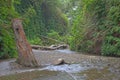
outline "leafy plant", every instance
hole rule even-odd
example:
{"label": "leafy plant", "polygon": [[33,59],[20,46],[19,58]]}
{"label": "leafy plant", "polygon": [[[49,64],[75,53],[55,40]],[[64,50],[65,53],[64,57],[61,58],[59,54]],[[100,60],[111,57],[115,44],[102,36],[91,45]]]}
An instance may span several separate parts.
{"label": "leafy plant", "polygon": [[35,38],[31,40],[29,40],[30,43],[34,45],[42,45],[42,40],[41,39],[37,37],[38,38]]}
{"label": "leafy plant", "polygon": [[[120,5],[120,1],[116,0],[86,0],[82,0],[80,5],[82,5],[81,10],[82,14],[84,15],[80,15],[82,16],[77,18],[79,18],[78,22],[74,22],[73,24],[77,26],[72,28],[72,35],[70,44],[72,49],[81,51],[85,52],[89,52],[103,55],[110,56],[120,56],[120,49],[119,51],[120,45],[119,47],[120,41],[120,22]],[[83,30],[84,30],[84,32],[80,31]],[[82,35],[80,34],[83,33]],[[82,18],[84,19],[81,19]]]}
{"label": "leafy plant", "polygon": [[17,56],[16,46],[14,40],[13,33],[11,29],[11,22],[12,18],[17,17],[18,17],[18,13],[15,11],[14,4],[16,1],[12,0],[7,1],[9,0],[1,0],[0,3],[1,3],[0,6],[0,58],[12,58]]}
{"label": "leafy plant", "polygon": [[[12,31],[9,29],[9,31],[7,31],[6,29],[2,29],[2,31],[1,32],[2,34],[1,35],[2,38],[1,38],[1,42],[2,42],[0,47],[2,48],[0,49],[0,58],[13,58],[13,57],[17,57],[17,51],[15,46],[17,46],[15,45],[14,38],[12,37],[13,36]],[[10,32],[11,32],[11,33]],[[11,34],[11,35],[10,35]]]}

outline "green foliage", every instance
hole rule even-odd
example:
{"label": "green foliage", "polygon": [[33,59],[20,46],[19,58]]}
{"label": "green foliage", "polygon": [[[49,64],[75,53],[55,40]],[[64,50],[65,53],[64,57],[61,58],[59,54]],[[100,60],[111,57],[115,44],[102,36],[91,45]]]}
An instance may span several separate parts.
{"label": "green foliage", "polygon": [[51,32],[47,34],[48,36],[48,37],[59,40],[60,39],[60,35],[58,34],[59,33],[53,30],[51,30]]}
{"label": "green foliage", "polygon": [[15,1],[13,0],[1,0],[0,3],[0,58],[9,58],[16,57],[17,53],[16,55],[17,51],[16,53],[16,47],[13,36],[13,33],[10,27],[12,25],[10,24],[13,17],[18,17],[18,15],[14,8],[14,5]]}
{"label": "green foliage", "polygon": [[27,36],[28,39],[34,39],[36,36],[36,38],[42,36],[40,35],[45,36],[47,36],[47,32],[48,33],[52,30],[56,31],[57,32],[61,35],[65,35],[67,32],[68,26],[68,22],[67,18],[64,13],[63,14],[60,8],[60,4],[61,5],[59,0],[37,0],[39,1],[27,0],[25,1],[23,0],[20,1],[21,4],[14,5],[16,6],[16,9],[20,14],[25,21],[24,22],[24,26],[25,32]]}
{"label": "green foliage", "polygon": [[120,1],[114,0],[110,1],[109,2],[108,0],[107,5],[110,7],[106,9],[108,9],[107,19],[105,25],[106,25],[108,29],[107,28],[108,31],[106,33],[105,39],[104,39],[102,47],[102,54],[104,55],[119,56],[120,56],[120,49],[119,51],[120,45],[119,47],[120,43],[120,35],[119,37],[120,33],[120,23],[119,25],[120,19],[120,12],[119,14],[120,10],[120,3],[119,5]]}
{"label": "green foliage", "polygon": [[61,35],[60,37],[59,33],[53,30],[52,30],[48,33],[47,34],[47,39],[45,43],[47,43],[49,45],[60,43]]}
{"label": "green foliage", "polygon": [[79,15],[81,16],[78,16],[74,22],[72,30],[71,35],[69,38],[70,48],[73,50],[78,50],[79,45],[81,42],[83,38],[84,28],[82,27],[85,27],[81,24],[83,24],[81,15],[83,14]]}
{"label": "green foliage", "polygon": [[4,58],[17,56],[16,55],[16,49],[14,40],[13,33],[10,26],[11,24],[11,19],[18,17],[22,18],[23,20],[24,29],[28,39],[31,44],[40,45],[48,45],[61,43],[65,42],[69,44],[71,49],[79,51],[95,53],[108,56],[108,55],[113,56],[120,56],[120,49],[119,51],[120,45],[120,1],[118,0],[63,0],[13,0],[1,0],[0,3],[0,58]]}
{"label": "green foliage", "polygon": [[1,42],[0,40],[1,44],[0,48],[1,46],[0,53],[0,58],[12,58],[17,56],[17,53],[16,49],[15,45],[16,47],[14,40],[13,36],[12,38],[13,35],[11,30],[9,28],[9,31],[5,29],[2,29],[1,32]]}
{"label": "green foliage", "polygon": [[[72,34],[75,34],[73,35],[72,35],[70,44],[72,48],[72,49],[81,51],[86,52],[90,52],[99,54],[103,55],[112,56],[120,56],[120,49],[119,51],[120,45],[119,47],[120,43],[120,22],[119,24],[120,20],[120,1],[116,0],[86,0],[82,0],[80,5],[82,5],[81,10],[81,11],[83,15],[78,15],[82,17],[78,17],[79,19],[79,21],[77,22],[75,22],[72,24],[77,26],[75,28],[73,25]],[[78,33],[77,31],[78,29]],[[82,32],[82,36],[81,34]],[[85,31],[82,31],[83,30]]]}
{"label": "green foliage", "polygon": [[29,44],[38,45],[43,45],[42,42],[42,40],[41,39],[37,37],[37,38],[31,40],[27,40],[31,43]]}
{"label": "green foliage", "polygon": [[110,55],[111,56],[120,56],[120,49],[119,51],[120,45],[120,39],[118,38],[113,37],[111,36],[112,37],[107,37],[105,40],[105,41],[102,46],[102,53],[101,51],[102,55],[106,55],[106,56]]}

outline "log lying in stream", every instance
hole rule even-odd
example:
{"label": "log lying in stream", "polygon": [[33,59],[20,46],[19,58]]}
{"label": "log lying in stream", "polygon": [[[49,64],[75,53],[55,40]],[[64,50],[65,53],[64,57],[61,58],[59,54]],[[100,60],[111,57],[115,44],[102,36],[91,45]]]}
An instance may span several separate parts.
{"label": "log lying in stream", "polygon": [[59,46],[52,45],[48,47],[49,46],[43,46],[35,45],[31,45],[32,49],[43,50],[52,50],[63,49],[67,49],[68,47],[68,45],[64,45],[66,44],[62,45],[57,45]]}

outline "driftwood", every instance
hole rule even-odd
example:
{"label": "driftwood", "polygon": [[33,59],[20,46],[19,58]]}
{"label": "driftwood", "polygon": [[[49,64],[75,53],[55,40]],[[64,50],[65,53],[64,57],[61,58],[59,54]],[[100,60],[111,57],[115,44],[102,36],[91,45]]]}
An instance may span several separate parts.
{"label": "driftwood", "polygon": [[64,49],[68,48],[68,45],[57,45],[59,46],[52,45],[48,47],[46,46],[33,45],[31,45],[32,49],[43,50],[55,50],[60,49]]}
{"label": "driftwood", "polygon": [[26,38],[22,25],[22,21],[19,19],[14,19],[12,22],[12,27],[14,31],[15,39],[18,52],[19,55],[18,56],[17,62],[22,65],[32,67],[38,66],[37,60],[36,60],[32,51],[32,49]]}
{"label": "driftwood", "polygon": [[63,60],[65,59],[60,58],[54,62],[54,65],[62,65],[67,63]]}
{"label": "driftwood", "polygon": [[58,65],[62,65],[66,64],[70,65],[71,64],[67,62],[62,58],[57,59],[59,60],[54,60],[56,61],[52,64],[57,66]]}

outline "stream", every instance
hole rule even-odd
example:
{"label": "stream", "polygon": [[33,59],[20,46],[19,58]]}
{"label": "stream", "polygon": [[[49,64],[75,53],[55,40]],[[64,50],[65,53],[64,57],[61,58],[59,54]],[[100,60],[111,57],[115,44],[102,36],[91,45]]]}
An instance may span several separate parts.
{"label": "stream", "polygon": [[[40,63],[42,63],[42,65],[46,65],[45,66],[38,68],[25,68],[19,67],[19,66],[15,64],[16,65],[12,65],[10,64],[15,62],[15,59],[13,59],[2,61],[0,63],[0,80],[120,80],[120,75],[119,77],[120,71],[120,58],[108,57],[98,56],[86,55],[82,54],[78,54],[78,52],[71,51],[67,49],[68,50],[63,50],[47,51],[33,50],[33,51],[35,54],[37,59],[40,59]],[[65,61],[70,62],[71,62],[71,64],[57,65],[53,65],[53,63],[52,62],[57,59],[61,58],[61,57],[65,59]]]}

